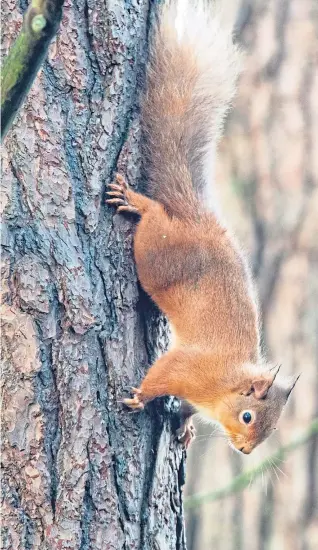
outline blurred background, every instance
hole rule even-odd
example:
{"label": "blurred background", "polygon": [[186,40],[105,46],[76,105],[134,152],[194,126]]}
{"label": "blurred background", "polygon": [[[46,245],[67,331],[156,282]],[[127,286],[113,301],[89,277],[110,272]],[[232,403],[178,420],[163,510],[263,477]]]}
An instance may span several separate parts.
{"label": "blurred background", "polygon": [[235,1],[223,0],[223,11],[226,18],[233,23],[235,37],[247,54],[233,109],[227,121],[224,138],[220,144],[216,166],[216,183],[224,218],[243,244],[253,270],[259,296],[263,327],[263,346],[268,358],[276,363],[282,363],[283,374],[302,373],[275,434],[249,456],[241,457],[227,446],[226,441],[207,424],[197,424],[198,437],[190,447],[187,470],[186,505],[187,540],[189,550],[318,550],[318,446],[317,425],[313,422],[318,416],[318,148],[318,0],[257,0]]}

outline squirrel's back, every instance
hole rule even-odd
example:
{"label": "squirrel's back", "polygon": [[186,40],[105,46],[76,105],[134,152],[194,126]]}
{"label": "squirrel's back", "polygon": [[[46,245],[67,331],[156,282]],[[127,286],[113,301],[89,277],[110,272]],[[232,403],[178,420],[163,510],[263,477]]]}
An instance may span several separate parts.
{"label": "squirrel's back", "polygon": [[197,198],[205,184],[205,166],[206,156],[220,136],[224,117],[234,93],[236,81],[240,66],[240,54],[232,42],[231,34],[222,27],[215,12],[204,0],[172,0],[161,12],[154,34],[147,71],[146,90],[142,99],[141,114],[144,150],[143,154],[147,175],[147,189],[150,196],[163,204],[168,212],[179,217],[190,217],[198,215],[198,203]]}

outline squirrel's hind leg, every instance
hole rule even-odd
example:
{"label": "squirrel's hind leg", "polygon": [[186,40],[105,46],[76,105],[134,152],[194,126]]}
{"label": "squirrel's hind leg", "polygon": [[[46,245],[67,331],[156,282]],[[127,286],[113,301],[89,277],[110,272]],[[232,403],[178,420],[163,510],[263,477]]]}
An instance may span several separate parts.
{"label": "squirrel's hind leg", "polygon": [[115,183],[108,184],[111,191],[106,192],[109,197],[106,201],[109,204],[117,207],[117,212],[126,212],[134,214],[142,215],[151,207],[152,201],[145,196],[130,189],[126,181],[120,174],[116,174]]}

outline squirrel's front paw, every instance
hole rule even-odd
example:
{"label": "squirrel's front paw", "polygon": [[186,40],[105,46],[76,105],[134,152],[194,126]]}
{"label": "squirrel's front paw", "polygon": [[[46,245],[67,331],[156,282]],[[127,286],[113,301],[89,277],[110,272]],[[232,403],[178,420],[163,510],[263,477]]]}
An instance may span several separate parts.
{"label": "squirrel's front paw", "polygon": [[121,401],[128,407],[134,411],[136,411],[140,410],[144,408],[144,404],[141,397],[141,390],[138,388],[132,387],[132,391],[134,395],[133,398],[126,398]]}
{"label": "squirrel's front paw", "polygon": [[187,449],[192,441],[195,437],[196,431],[194,426],[192,422],[186,421],[185,421],[183,425],[176,431],[176,435],[177,439],[182,445],[184,449]]}
{"label": "squirrel's front paw", "polygon": [[107,192],[107,194],[110,198],[106,200],[107,203],[117,207],[117,212],[127,212],[135,214],[139,214],[139,210],[134,206],[129,203],[129,189],[128,185],[125,180],[121,175],[117,173],[115,179],[115,183],[109,184],[110,191]]}

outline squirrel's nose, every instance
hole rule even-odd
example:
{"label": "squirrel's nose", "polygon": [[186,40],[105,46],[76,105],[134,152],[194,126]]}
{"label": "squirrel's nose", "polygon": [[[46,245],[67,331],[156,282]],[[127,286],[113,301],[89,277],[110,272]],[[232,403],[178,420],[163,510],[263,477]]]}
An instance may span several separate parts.
{"label": "squirrel's nose", "polygon": [[244,447],[242,447],[238,450],[244,454],[250,454],[251,450],[250,450],[243,446]]}

